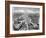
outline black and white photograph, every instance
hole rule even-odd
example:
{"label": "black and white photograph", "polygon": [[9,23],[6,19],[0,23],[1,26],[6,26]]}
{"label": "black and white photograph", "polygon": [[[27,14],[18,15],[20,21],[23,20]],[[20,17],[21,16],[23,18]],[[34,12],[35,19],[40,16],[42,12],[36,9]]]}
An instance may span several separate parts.
{"label": "black and white photograph", "polygon": [[21,7],[13,7],[12,12],[13,10],[12,16],[13,14],[12,18],[13,22],[13,30],[17,31],[21,31],[24,30],[22,31],[31,30],[38,30],[39,28],[39,18],[40,14],[39,16],[40,9],[38,8],[33,8]]}

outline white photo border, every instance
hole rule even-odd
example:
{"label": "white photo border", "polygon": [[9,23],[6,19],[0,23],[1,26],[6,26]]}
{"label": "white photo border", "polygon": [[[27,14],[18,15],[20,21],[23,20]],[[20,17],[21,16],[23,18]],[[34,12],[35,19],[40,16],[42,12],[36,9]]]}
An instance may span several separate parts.
{"label": "white photo border", "polygon": [[[42,14],[43,16],[42,9],[43,9],[42,6],[32,5],[24,5],[14,4],[10,4],[10,34],[17,34],[28,33],[35,33],[42,32],[42,17],[43,19]],[[14,31],[12,25],[12,8],[15,7],[27,7],[36,8],[40,8],[40,18],[39,23],[40,25],[39,24],[40,29],[39,30],[35,30],[25,31]]]}

